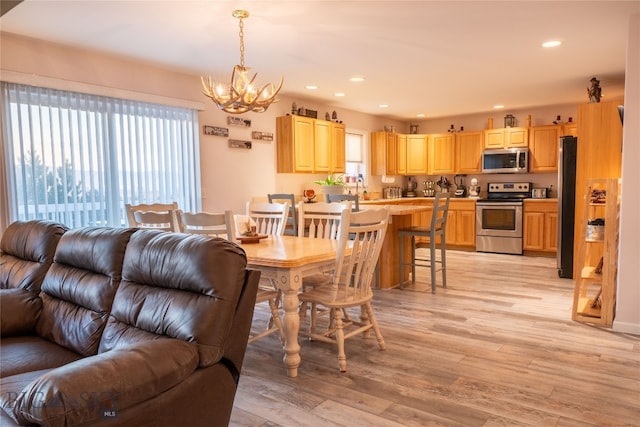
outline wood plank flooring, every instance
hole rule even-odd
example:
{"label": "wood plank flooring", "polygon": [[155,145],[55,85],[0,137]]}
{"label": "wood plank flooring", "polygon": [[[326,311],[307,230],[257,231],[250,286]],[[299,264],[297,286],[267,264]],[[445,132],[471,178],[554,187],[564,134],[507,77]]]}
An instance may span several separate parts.
{"label": "wood plank flooring", "polygon": [[[374,306],[387,346],[386,351],[379,351],[374,338],[354,337],[346,342],[347,373],[339,374],[336,348],[328,344],[301,340],[301,364],[298,378],[286,378],[279,338],[273,335],[251,344],[247,350],[230,425],[235,426],[611,426],[640,426],[640,337],[612,332],[608,329],[571,321],[573,281],[558,278],[555,259],[453,251],[448,254],[447,289],[442,289],[439,272],[437,294],[430,294],[428,269],[419,269],[417,284],[411,289],[376,290]],[[254,323],[266,321],[269,310],[257,307]]]}

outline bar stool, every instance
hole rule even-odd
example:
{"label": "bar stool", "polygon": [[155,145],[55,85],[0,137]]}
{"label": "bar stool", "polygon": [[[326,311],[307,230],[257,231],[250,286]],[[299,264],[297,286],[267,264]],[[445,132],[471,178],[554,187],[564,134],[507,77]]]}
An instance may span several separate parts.
{"label": "bar stool", "polygon": [[[450,193],[436,193],[430,224],[429,228],[421,227],[411,227],[398,230],[399,240],[399,281],[401,289],[404,287],[404,266],[411,265],[412,283],[415,283],[416,273],[416,267],[429,267],[431,270],[431,283],[432,293],[435,293],[436,281],[437,264],[441,264],[442,280],[443,288],[446,288],[446,226],[450,197]],[[416,248],[427,247],[425,243],[416,243],[416,237],[429,237],[429,244],[430,254],[429,258],[416,258]],[[404,241],[405,237],[411,237],[411,263],[404,262]],[[437,260],[436,251],[438,236],[440,237],[440,260]]]}

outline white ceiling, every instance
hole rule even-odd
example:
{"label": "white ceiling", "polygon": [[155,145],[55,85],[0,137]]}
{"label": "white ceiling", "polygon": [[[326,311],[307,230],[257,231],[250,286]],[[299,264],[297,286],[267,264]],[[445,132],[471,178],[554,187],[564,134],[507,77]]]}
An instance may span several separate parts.
{"label": "white ceiling", "polygon": [[[490,111],[493,105],[504,104],[505,110],[566,103],[583,103],[588,101],[586,89],[592,76],[600,79],[604,98],[623,96],[627,32],[630,14],[640,13],[640,1],[276,1],[187,0],[99,1],[25,0],[0,18],[0,30],[26,36],[131,57],[194,74],[211,74],[213,78],[228,80],[233,66],[239,62],[238,21],[231,16],[233,9],[247,9],[251,15],[245,22],[245,64],[258,74],[258,83],[278,82],[282,74],[285,82],[281,93],[297,98],[315,98],[337,107],[406,120],[414,119],[419,112],[430,118]],[[542,49],[541,42],[558,38],[564,45],[554,49]],[[366,80],[361,83],[351,83],[349,77],[361,74]],[[304,88],[308,84],[316,84],[320,88],[313,92]],[[345,92],[344,98],[334,98],[334,92]],[[380,103],[390,104],[381,110]]]}

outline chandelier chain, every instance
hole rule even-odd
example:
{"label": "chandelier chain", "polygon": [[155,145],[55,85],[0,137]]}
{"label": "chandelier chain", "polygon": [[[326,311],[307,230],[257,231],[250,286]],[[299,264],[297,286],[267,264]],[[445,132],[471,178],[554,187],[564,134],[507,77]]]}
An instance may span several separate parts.
{"label": "chandelier chain", "polygon": [[244,67],[244,54],[245,50],[244,43],[244,34],[243,29],[244,25],[242,16],[239,19],[239,24],[240,52],[240,65],[243,69]]}

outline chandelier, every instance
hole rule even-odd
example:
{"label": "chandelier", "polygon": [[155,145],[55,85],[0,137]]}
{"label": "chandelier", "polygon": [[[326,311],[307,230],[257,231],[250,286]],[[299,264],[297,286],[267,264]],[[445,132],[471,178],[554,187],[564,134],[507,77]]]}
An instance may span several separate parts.
{"label": "chandelier", "polygon": [[258,112],[262,112],[266,111],[270,104],[277,101],[275,97],[282,87],[283,81],[282,77],[277,89],[272,83],[268,83],[257,89],[257,85],[254,84],[257,74],[254,74],[250,79],[249,74],[250,68],[244,66],[244,60],[243,19],[249,17],[249,12],[242,10],[235,10],[231,16],[239,19],[240,57],[240,64],[234,66],[230,83],[214,82],[210,75],[206,81],[203,76],[201,79],[205,95],[211,99],[220,109],[226,112],[234,114],[241,114],[249,111]]}

